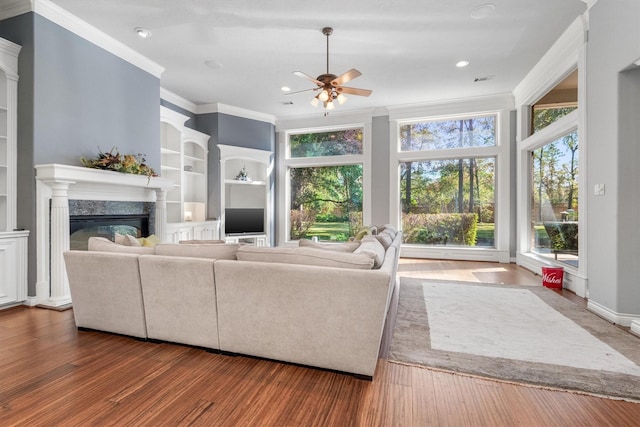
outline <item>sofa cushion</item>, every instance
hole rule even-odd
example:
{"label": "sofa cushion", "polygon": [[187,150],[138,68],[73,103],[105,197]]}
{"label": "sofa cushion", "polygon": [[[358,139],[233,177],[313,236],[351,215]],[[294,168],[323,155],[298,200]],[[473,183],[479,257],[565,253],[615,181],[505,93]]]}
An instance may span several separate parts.
{"label": "sofa cushion", "polygon": [[129,246],[118,244],[107,239],[103,237],[90,237],[88,240],[88,251],[115,252],[124,253],[147,254],[153,254],[155,249],[151,247],[135,246]]}
{"label": "sofa cushion", "polygon": [[241,244],[188,244],[163,243],[155,246],[155,255],[157,255],[191,257],[213,259],[219,259],[236,260],[236,253]]}
{"label": "sofa cushion", "polygon": [[354,252],[360,245],[359,241],[348,242],[342,243],[337,243],[315,242],[311,240],[305,239],[299,239],[299,247],[308,247],[320,249],[330,250],[340,252]]}
{"label": "sofa cushion", "polygon": [[384,231],[375,236],[375,238],[381,243],[385,250],[389,248],[393,242],[394,238],[389,232],[385,231]]}
{"label": "sofa cushion", "polygon": [[374,260],[374,264],[373,268],[377,269],[381,266],[384,260],[385,254],[385,249],[383,245],[378,241],[377,236],[364,236],[359,247],[353,253],[360,253],[367,254]]}
{"label": "sofa cushion", "polygon": [[238,261],[245,261],[297,264],[344,268],[359,269],[372,269],[374,262],[370,255],[362,253],[361,254],[340,252],[333,251],[308,247],[267,247],[243,246],[238,249],[237,254]]}

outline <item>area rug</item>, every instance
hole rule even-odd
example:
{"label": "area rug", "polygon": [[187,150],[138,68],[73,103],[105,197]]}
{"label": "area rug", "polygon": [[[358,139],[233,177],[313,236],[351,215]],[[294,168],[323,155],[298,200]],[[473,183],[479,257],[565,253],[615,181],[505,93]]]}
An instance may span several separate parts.
{"label": "area rug", "polygon": [[540,286],[526,286],[433,281],[402,277],[400,283],[397,317],[389,351],[389,359],[393,362],[412,364],[495,379],[587,393],[602,396],[640,401],[640,338],[602,319],[551,290]]}

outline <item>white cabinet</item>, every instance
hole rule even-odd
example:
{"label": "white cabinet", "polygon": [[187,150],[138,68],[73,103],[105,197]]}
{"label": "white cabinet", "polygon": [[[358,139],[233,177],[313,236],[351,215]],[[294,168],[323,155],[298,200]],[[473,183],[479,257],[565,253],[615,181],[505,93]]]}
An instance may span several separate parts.
{"label": "white cabinet", "polygon": [[171,243],[177,243],[182,240],[220,240],[219,225],[219,221],[209,221],[192,223],[188,222],[182,223],[171,223],[167,224],[167,240]]}
{"label": "white cabinet", "polygon": [[0,232],[0,308],[13,305],[24,302],[27,298],[27,245],[28,231],[18,231],[14,232]]}
{"label": "white cabinet", "polygon": [[23,302],[27,299],[27,245],[28,231],[15,231],[17,224],[17,88],[18,76],[17,69],[20,46],[0,38],[0,308]]}
{"label": "white cabinet", "polygon": [[[161,106],[160,124],[161,146],[161,176],[174,182],[174,188],[167,192],[166,205],[169,240],[188,240],[194,237],[184,238],[186,232],[179,230],[186,229],[191,233],[195,230],[193,223],[203,223],[204,230],[209,230],[214,227],[215,221],[204,224],[207,220],[206,204],[207,200],[207,172],[208,144],[209,136],[185,126],[188,117],[165,107]],[[195,234],[201,234],[205,231],[199,231]]]}
{"label": "white cabinet", "polygon": [[[220,152],[220,221],[221,235],[227,241],[238,241],[238,238],[248,239],[258,246],[266,246],[269,241],[269,234],[271,219],[270,173],[272,169],[271,160],[272,153],[268,151],[223,145],[218,145]],[[254,215],[261,210],[262,212],[262,225]],[[245,220],[247,228],[243,229],[243,220]]]}

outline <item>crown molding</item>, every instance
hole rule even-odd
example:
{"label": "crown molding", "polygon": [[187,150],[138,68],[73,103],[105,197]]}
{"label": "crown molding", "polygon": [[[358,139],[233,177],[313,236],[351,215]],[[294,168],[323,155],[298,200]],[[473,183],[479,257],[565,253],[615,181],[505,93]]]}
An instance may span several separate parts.
{"label": "crown molding", "polygon": [[220,113],[269,123],[275,125],[276,121],[276,117],[271,115],[228,105],[219,103],[207,104],[197,105],[195,113],[197,114]]}
{"label": "crown molding", "polygon": [[513,110],[515,107],[514,96],[510,93],[482,96],[466,98],[443,100],[420,104],[391,106],[387,108],[389,114],[389,120],[395,120],[412,119],[422,117],[430,117],[444,115],[450,115],[481,112],[486,111]]}
{"label": "crown molding", "polygon": [[375,109],[374,108],[337,112],[333,112],[325,117],[323,113],[309,115],[305,115],[281,118],[277,120],[276,132],[281,132],[293,129],[320,129],[324,127],[351,126],[356,126],[364,124],[371,124]]}
{"label": "crown molding", "polygon": [[194,103],[168,90],[161,87],[160,90],[160,98],[177,106],[183,109],[195,114],[198,106]]}
{"label": "crown molding", "polygon": [[164,68],[127,46],[75,16],[48,0],[11,0],[6,4],[0,5],[0,20],[6,19],[26,13],[33,12],[60,26],[97,46],[160,79]]}
{"label": "crown molding", "polygon": [[577,67],[579,51],[587,41],[588,19],[586,14],[578,17],[572,23],[516,87],[513,92],[517,105],[529,105],[537,100]]}

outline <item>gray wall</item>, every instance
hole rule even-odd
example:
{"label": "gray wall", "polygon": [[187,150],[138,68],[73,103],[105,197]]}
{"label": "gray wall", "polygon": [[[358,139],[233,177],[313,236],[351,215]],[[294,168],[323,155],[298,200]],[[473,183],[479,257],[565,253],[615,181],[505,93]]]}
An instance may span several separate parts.
{"label": "gray wall", "polygon": [[[222,113],[197,114],[195,121],[195,129],[212,136],[209,142],[208,165],[208,215],[213,218],[218,218],[220,214],[220,184],[219,169],[220,155],[217,144],[237,146],[273,152],[275,161],[275,127],[271,123],[229,115]],[[270,183],[272,198],[269,202],[271,206],[271,212],[275,212],[275,174],[272,174]],[[275,241],[275,226],[272,222],[270,231],[272,246]]]}
{"label": "gray wall", "polygon": [[390,223],[391,202],[390,201],[390,164],[389,160],[390,152],[390,125],[388,116],[379,116],[373,117],[372,124],[372,179],[371,186],[374,191],[368,196],[371,197],[371,223],[381,225]]}
{"label": "gray wall", "polygon": [[29,246],[28,295],[35,295],[36,268],[35,189],[35,165],[53,163],[81,166],[80,157],[96,157],[99,148],[104,151],[116,146],[121,153],[144,153],[148,164],[155,168],[160,168],[159,125],[159,79],[96,46],[36,14],[28,13],[0,22],[0,36],[22,46],[19,62],[18,106],[18,227],[30,230]]}
{"label": "gray wall", "polygon": [[[640,133],[637,125],[640,120],[640,78],[636,67],[631,67],[632,63],[640,58],[640,3],[636,0],[600,0],[590,9],[589,38],[587,49],[587,131],[588,141],[587,174],[588,222],[587,234],[588,240],[587,271],[589,282],[589,296],[591,300],[618,313],[640,314],[640,233],[638,225],[638,208],[640,204],[638,165],[640,161]],[[594,196],[591,190],[595,184],[605,184],[605,196]]]}

